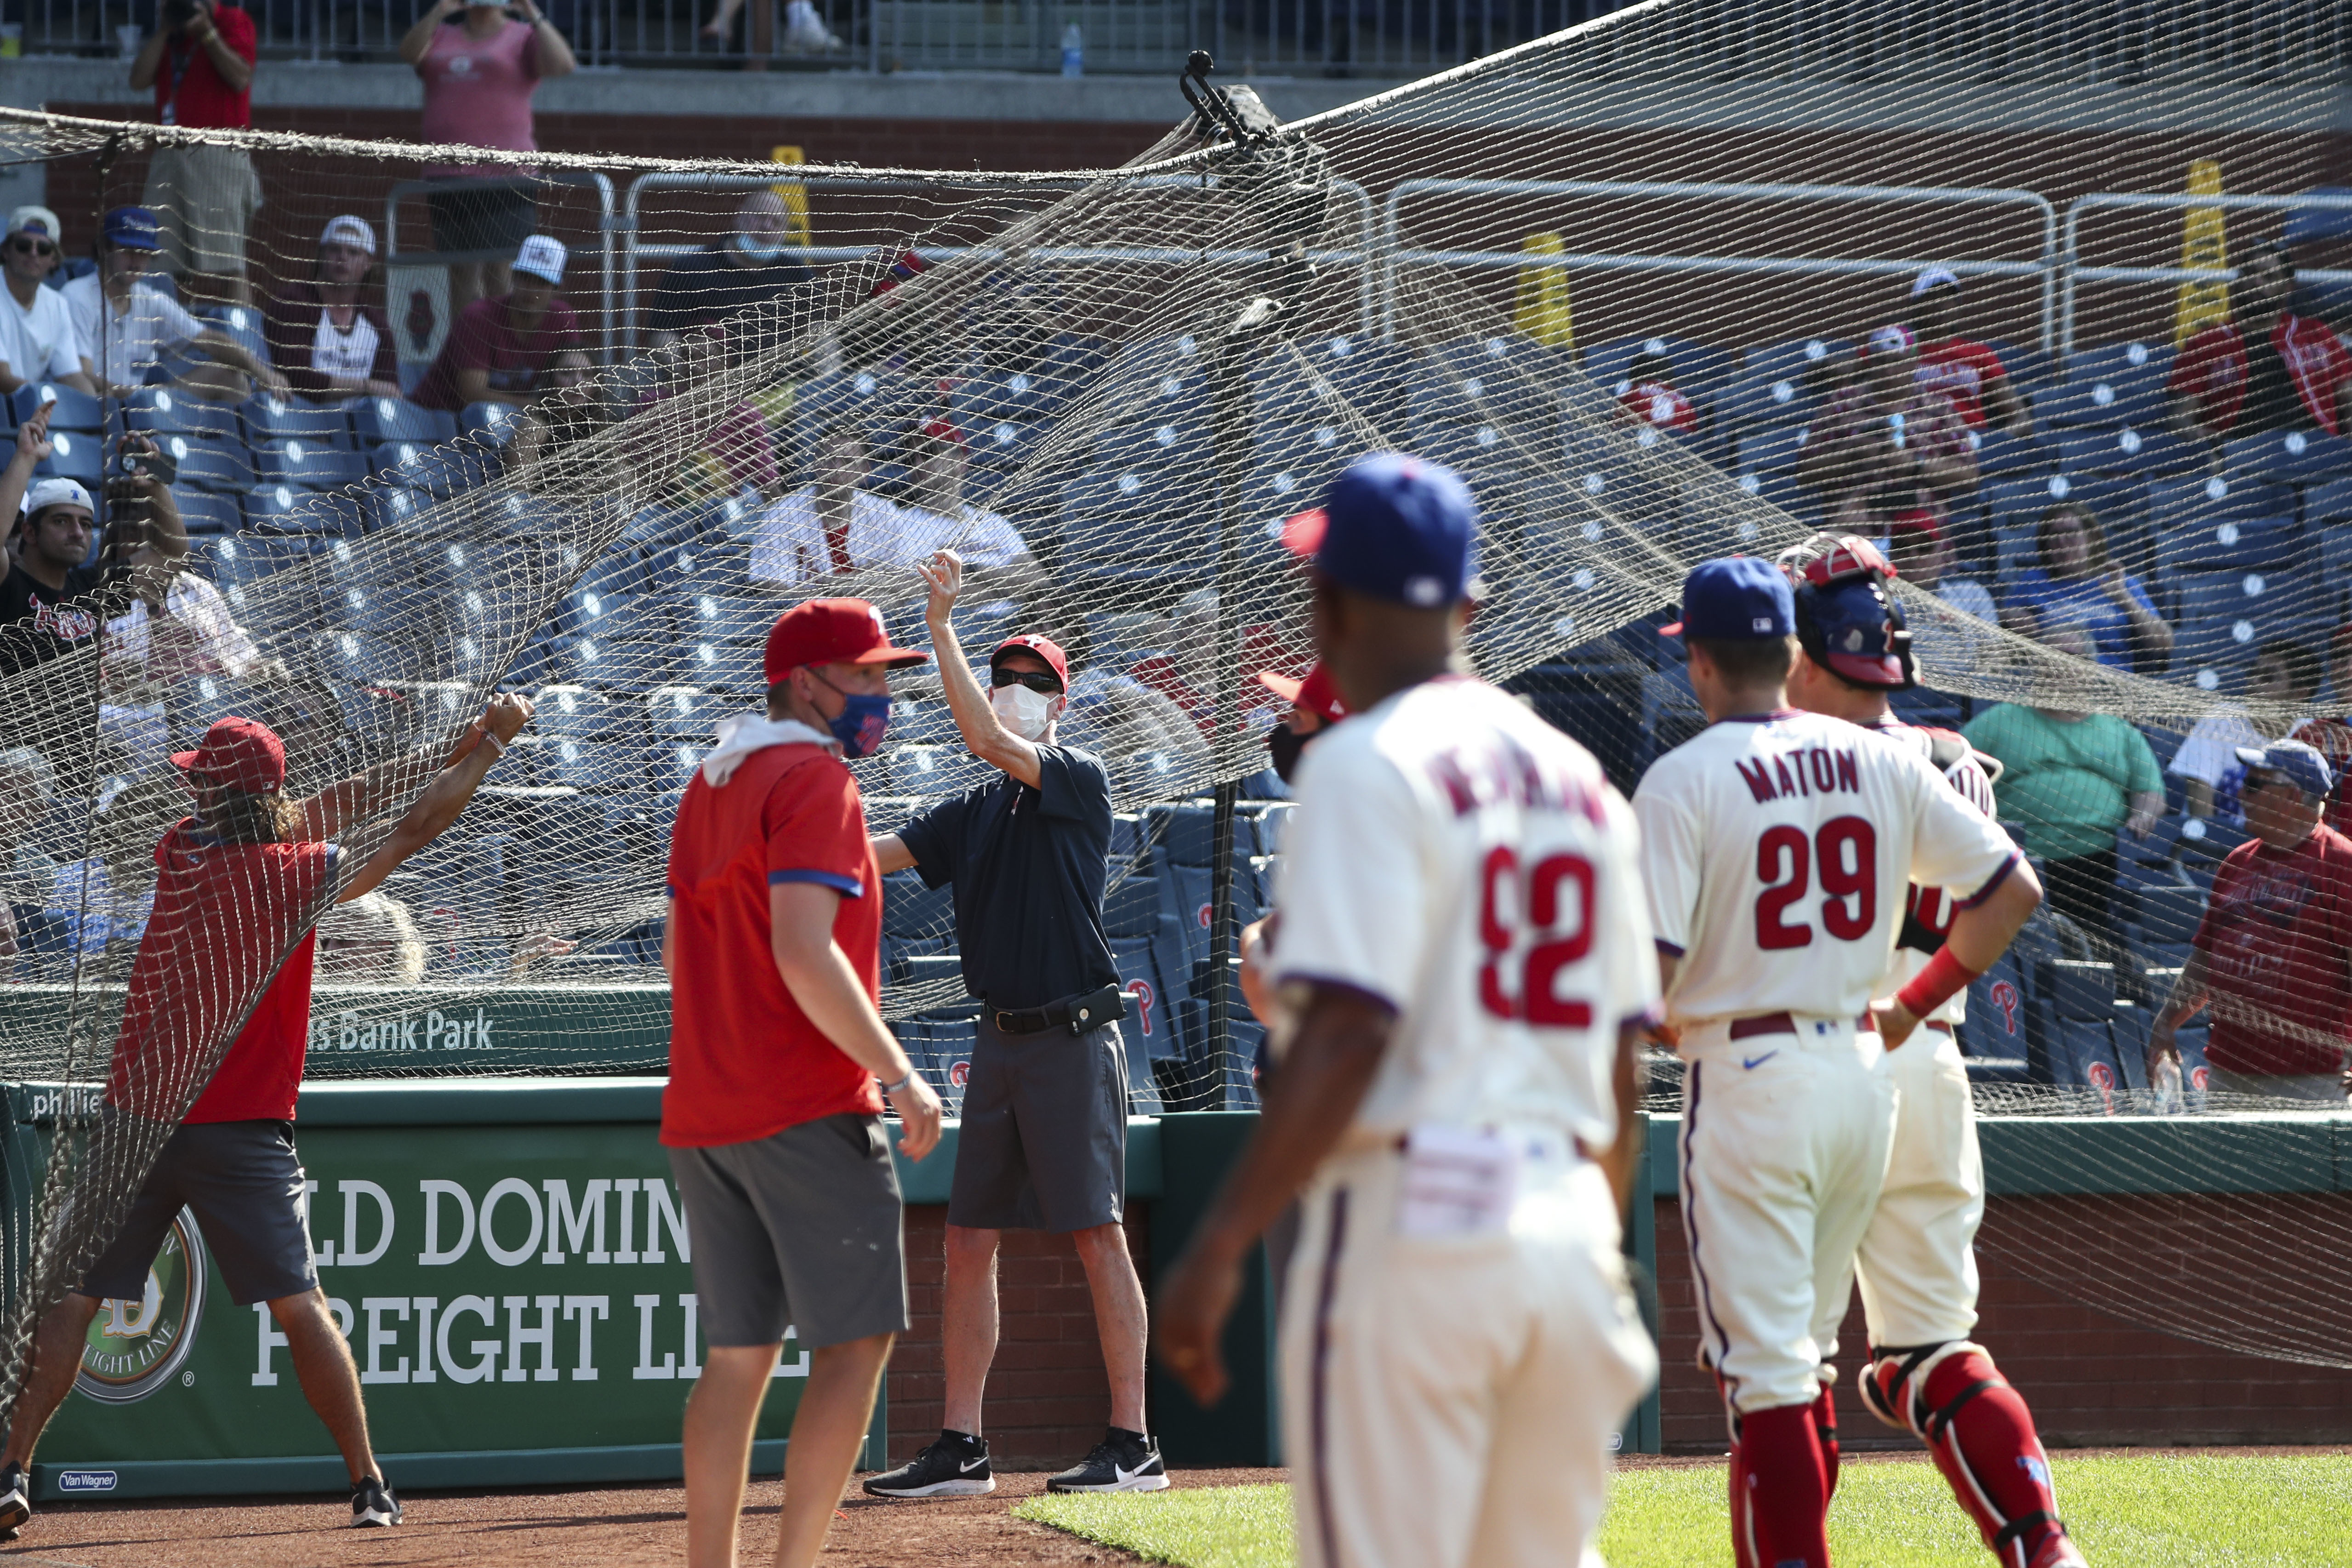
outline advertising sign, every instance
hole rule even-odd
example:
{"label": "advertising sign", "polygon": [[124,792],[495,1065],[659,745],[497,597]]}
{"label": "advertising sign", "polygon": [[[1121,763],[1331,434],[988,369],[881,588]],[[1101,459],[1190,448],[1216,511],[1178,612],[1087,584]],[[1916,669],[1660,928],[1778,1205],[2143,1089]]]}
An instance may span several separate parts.
{"label": "advertising sign", "polygon": [[[674,1477],[683,1405],[707,1352],[690,1268],[693,1240],[653,1121],[529,1121],[536,1094],[572,1113],[604,1095],[574,1086],[439,1090],[432,1098],[473,1125],[367,1124],[371,1088],[331,1089],[332,1114],[297,1123],[320,1279],[361,1372],[373,1439],[396,1488]],[[184,1213],[155,1260],[141,1300],[105,1302],[89,1331],[79,1381],[42,1442],[35,1482],[42,1496],[343,1489],[343,1467],[300,1390],[281,1333],[265,1304],[231,1301],[193,1215]],[[775,1470],[810,1360],[788,1334],[759,1426],[755,1469]],[[500,1125],[455,1102],[485,1096],[519,1119]],[[381,1098],[413,1123],[416,1091],[387,1085]],[[646,1089],[613,1085],[644,1110],[654,1103]],[[882,1454],[879,1405],[866,1461]],[[11,1097],[21,1111],[41,1099],[20,1089]]]}

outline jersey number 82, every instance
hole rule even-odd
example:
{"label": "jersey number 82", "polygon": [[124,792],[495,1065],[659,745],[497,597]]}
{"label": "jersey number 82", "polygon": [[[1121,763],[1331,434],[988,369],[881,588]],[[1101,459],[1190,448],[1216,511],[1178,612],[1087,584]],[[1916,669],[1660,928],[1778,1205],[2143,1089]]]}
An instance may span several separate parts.
{"label": "jersey number 82", "polygon": [[[1559,972],[1590,955],[1594,938],[1595,873],[1591,863],[1582,856],[1564,853],[1544,857],[1523,877],[1516,850],[1501,845],[1489,852],[1483,865],[1480,933],[1487,955],[1479,973],[1479,997],[1485,1011],[1496,1017],[1547,1027],[1582,1028],[1592,1025],[1591,1003],[1558,995]],[[1520,946],[1522,938],[1530,938],[1519,968],[1520,987],[1516,994],[1507,988],[1505,960]]]}

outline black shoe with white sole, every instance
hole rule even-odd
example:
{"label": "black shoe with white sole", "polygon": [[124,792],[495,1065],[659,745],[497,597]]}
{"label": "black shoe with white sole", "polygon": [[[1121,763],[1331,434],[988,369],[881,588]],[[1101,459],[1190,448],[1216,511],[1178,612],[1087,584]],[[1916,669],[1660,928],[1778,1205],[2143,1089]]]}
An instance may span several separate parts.
{"label": "black shoe with white sole", "polygon": [[943,1429],[938,1440],[923,1448],[912,1461],[898,1468],[873,1476],[864,1482],[865,1492],[885,1498],[919,1499],[982,1495],[995,1490],[986,1442],[971,1435]]}
{"label": "black shoe with white sole", "polygon": [[376,1477],[371,1477],[355,1485],[352,1495],[352,1524],[354,1528],[386,1527],[396,1525],[401,1521],[401,1508],[387,1483]]}
{"label": "black shoe with white sole", "polygon": [[0,1537],[12,1536],[31,1518],[29,1478],[22,1465],[12,1463],[0,1469]]}
{"label": "black shoe with white sole", "polygon": [[1076,1466],[1048,1479],[1048,1490],[1058,1492],[1155,1491],[1171,1485],[1155,1438],[1115,1426],[1108,1429],[1105,1441],[1098,1445]]}

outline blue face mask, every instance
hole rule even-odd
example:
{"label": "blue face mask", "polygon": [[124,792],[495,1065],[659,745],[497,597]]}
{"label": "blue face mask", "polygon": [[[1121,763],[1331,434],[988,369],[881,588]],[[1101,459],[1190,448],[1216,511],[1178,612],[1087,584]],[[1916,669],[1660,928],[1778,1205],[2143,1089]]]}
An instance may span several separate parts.
{"label": "blue face mask", "polygon": [[827,721],[828,730],[842,745],[845,756],[854,758],[867,756],[877,751],[888,724],[892,700],[887,695],[846,693],[811,668],[810,672],[818,681],[843,697],[845,706],[841,714]]}
{"label": "blue face mask", "polygon": [[785,247],[782,243],[769,244],[739,231],[732,238],[738,249],[754,261],[763,264],[771,263],[782,254]]}

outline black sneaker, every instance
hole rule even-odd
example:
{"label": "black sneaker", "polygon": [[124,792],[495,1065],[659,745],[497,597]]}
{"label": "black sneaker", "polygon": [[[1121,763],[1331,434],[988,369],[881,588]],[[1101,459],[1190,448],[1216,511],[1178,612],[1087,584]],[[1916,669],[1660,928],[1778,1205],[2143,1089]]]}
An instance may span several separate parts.
{"label": "black sneaker", "polygon": [[1155,1438],[1115,1426],[1108,1429],[1105,1442],[1097,1445],[1079,1465],[1048,1479],[1048,1489],[1055,1492],[1157,1491],[1171,1485]]}
{"label": "black sneaker", "polygon": [[370,1477],[354,1486],[352,1496],[352,1527],[357,1528],[394,1526],[401,1521],[402,1510],[388,1484],[378,1477]]}
{"label": "black sneaker", "polygon": [[21,1465],[11,1463],[0,1469],[0,1537],[12,1536],[31,1518],[29,1478]]}
{"label": "black sneaker", "polygon": [[898,1468],[875,1475],[864,1482],[863,1489],[868,1494],[886,1498],[918,1499],[981,1495],[995,1490],[986,1441],[967,1434],[943,1429],[938,1440],[923,1448],[912,1461]]}

